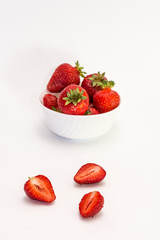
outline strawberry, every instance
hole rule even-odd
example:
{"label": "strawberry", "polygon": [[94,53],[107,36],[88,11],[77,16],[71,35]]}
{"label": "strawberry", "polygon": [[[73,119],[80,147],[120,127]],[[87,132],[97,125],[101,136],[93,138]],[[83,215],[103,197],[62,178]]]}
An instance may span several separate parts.
{"label": "strawberry", "polygon": [[37,176],[29,178],[29,180],[25,183],[24,188],[24,190],[28,197],[32,199],[40,201],[49,203],[53,202],[56,198],[54,191],[52,187],[52,185],[49,179],[46,177],[42,175],[37,175]]}
{"label": "strawberry", "polygon": [[74,177],[74,181],[80,184],[87,184],[96,183],[102,181],[106,175],[106,171],[100,166],[96,164],[92,163],[88,163],[84,165],[83,165],[78,171]]}
{"label": "strawberry", "polygon": [[72,84],[68,86],[60,93],[58,100],[58,106],[61,112],[66,114],[79,115],[85,115],[83,114],[87,111],[89,103],[89,98],[87,92],[81,87],[77,85]]}
{"label": "strawberry", "polygon": [[100,74],[100,72],[96,73],[88,75],[83,79],[82,84],[81,86],[86,90],[91,100],[92,100],[93,96],[95,93],[96,92],[103,89],[110,87],[110,88],[114,86],[114,82],[112,81],[108,81],[106,77],[105,78],[105,73]]}
{"label": "strawberry", "polygon": [[55,95],[49,94],[45,94],[45,96],[43,98],[43,102],[44,106],[50,109],[57,108],[58,107],[57,98]]}
{"label": "strawberry", "polygon": [[99,213],[102,208],[104,204],[104,199],[102,195],[97,191],[93,191],[95,192],[90,192],[84,195],[79,204],[79,207],[80,215],[84,218],[92,217],[98,213]]}
{"label": "strawberry", "polygon": [[109,88],[107,89],[106,89],[96,92],[93,97],[93,103],[97,110],[101,113],[107,112],[112,110],[118,107],[120,103],[120,98],[119,94],[115,91],[114,91]]}
{"label": "strawberry", "polygon": [[82,71],[83,69],[84,68],[79,66],[79,62],[78,61],[75,63],[75,67],[74,67],[67,63],[64,63],[58,66],[55,70],[52,76],[51,77],[50,81],[48,82],[47,89],[50,92],[60,92],[67,86],[71,84],[74,84],[79,85],[80,81],[80,76],[83,77],[84,77],[85,72]]}
{"label": "strawberry", "polygon": [[93,107],[89,107],[87,111],[86,110],[85,115],[92,115],[99,114],[98,110]]}

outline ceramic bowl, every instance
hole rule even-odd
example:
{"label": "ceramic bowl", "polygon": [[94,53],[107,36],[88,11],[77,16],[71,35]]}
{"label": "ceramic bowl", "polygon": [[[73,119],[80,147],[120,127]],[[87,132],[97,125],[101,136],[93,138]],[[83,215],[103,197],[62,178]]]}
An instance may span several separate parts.
{"label": "ceramic bowl", "polygon": [[[48,92],[45,88],[40,94],[39,98],[40,104],[44,117],[44,119],[45,123],[49,130],[50,130],[54,133],[64,138],[75,140],[87,140],[99,137],[104,134],[107,133],[113,124],[115,119],[116,113],[119,107],[109,112],[104,113],[95,115],[73,115],[65,114],[54,111],[47,108],[43,105],[43,98],[45,94],[50,92]],[[58,94],[52,93],[55,95],[58,97]]]}

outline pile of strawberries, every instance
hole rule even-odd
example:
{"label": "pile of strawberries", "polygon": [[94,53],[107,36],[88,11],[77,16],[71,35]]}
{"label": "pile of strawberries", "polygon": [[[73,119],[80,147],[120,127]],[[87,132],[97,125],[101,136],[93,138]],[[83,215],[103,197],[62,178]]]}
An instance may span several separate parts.
{"label": "pile of strawberries", "polygon": [[[119,94],[111,89],[115,84],[113,81],[108,81],[106,77],[105,78],[105,73],[100,74],[100,72],[92,74],[85,76],[86,72],[83,71],[83,67],[80,67],[78,60],[74,67],[67,63],[63,63],[56,68],[47,85],[47,89],[50,93],[45,95],[43,98],[43,102],[44,106],[48,108],[65,114],[78,115],[90,115],[104,113],[112,110],[118,107],[120,103],[120,98]],[[80,85],[80,77],[84,78],[80,87]],[[59,93],[58,99],[53,93]]]}
{"label": "pile of strawberries", "polygon": [[[34,200],[36,200],[44,202],[49,203],[53,202],[56,198],[56,196],[51,183],[49,179],[46,176],[42,175],[38,175],[36,176],[31,178],[26,182],[24,186],[24,190],[28,197]],[[106,175],[106,171],[100,166],[94,163],[88,163],[84,165],[83,165],[74,176],[74,181],[79,184],[90,184],[97,183],[103,180]],[[102,195],[98,191],[94,191],[88,193],[83,196],[79,204],[79,209],[80,215],[84,218],[92,217],[101,211],[102,208],[104,204],[104,199]]]}

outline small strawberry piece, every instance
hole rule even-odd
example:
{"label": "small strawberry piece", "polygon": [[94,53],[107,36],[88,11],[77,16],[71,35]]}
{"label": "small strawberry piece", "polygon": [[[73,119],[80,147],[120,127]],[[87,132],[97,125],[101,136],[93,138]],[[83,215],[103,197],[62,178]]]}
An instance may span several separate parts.
{"label": "small strawberry piece", "polygon": [[77,85],[72,84],[68,86],[60,93],[58,100],[58,106],[61,112],[66,114],[77,115],[85,115],[83,114],[87,111],[89,104],[89,98],[87,92],[81,87]]}
{"label": "small strawberry piece", "polygon": [[89,107],[85,114],[86,115],[92,115],[99,114],[98,110],[93,107]]}
{"label": "small strawberry piece", "polygon": [[40,201],[49,203],[53,202],[56,198],[52,185],[49,179],[43,175],[37,175],[37,176],[29,178],[29,180],[25,183],[24,188],[24,190],[27,196],[32,199]]}
{"label": "small strawberry piece", "polygon": [[109,88],[107,89],[106,89],[96,92],[94,96],[93,97],[93,103],[95,107],[100,113],[104,113],[112,110],[118,107],[120,103],[120,98],[119,94],[115,91],[114,91]]}
{"label": "small strawberry piece", "polygon": [[50,94],[46,94],[43,98],[43,102],[44,106],[50,109],[57,108],[58,107],[57,98],[55,95]]}
{"label": "small strawberry piece", "polygon": [[100,74],[100,72],[99,72],[97,73],[96,73],[88,75],[84,78],[81,86],[86,90],[91,100],[92,100],[94,94],[98,91],[109,87],[110,88],[114,86],[114,82],[112,81],[108,81],[106,77],[105,78],[105,73]]}
{"label": "small strawberry piece", "polygon": [[90,192],[84,195],[79,204],[79,208],[80,214],[83,218],[93,217],[95,215],[100,212],[104,204],[104,199],[102,195],[97,191],[93,191],[95,192]]}
{"label": "small strawberry piece", "polygon": [[80,81],[80,76],[83,77],[84,77],[85,72],[83,72],[83,67],[80,67],[78,60],[75,64],[75,67],[74,67],[67,63],[64,63],[58,66],[55,70],[49,82],[48,81],[47,89],[48,91],[53,93],[54,92],[60,92],[67,86],[71,84],[74,84],[79,85]]}
{"label": "small strawberry piece", "polygon": [[80,184],[88,184],[97,183],[103,180],[106,175],[106,171],[100,166],[96,164],[92,163],[88,163],[84,165],[78,170],[78,171],[74,177],[74,181]]}

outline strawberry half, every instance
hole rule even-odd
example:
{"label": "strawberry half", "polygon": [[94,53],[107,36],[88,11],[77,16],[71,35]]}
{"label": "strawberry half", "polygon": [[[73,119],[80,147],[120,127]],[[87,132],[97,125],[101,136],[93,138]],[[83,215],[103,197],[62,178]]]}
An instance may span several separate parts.
{"label": "strawberry half", "polygon": [[24,190],[27,196],[32,199],[40,201],[49,203],[53,202],[56,198],[52,185],[49,179],[43,175],[37,175],[37,176],[29,178],[29,180],[25,183],[24,188]]}
{"label": "strawberry half", "polygon": [[74,177],[74,181],[79,184],[90,184],[99,182],[103,180],[106,175],[106,171],[100,166],[96,164],[92,163],[88,163],[84,165],[78,170],[78,171]]}
{"label": "strawberry half", "polygon": [[93,191],[95,192],[90,192],[84,195],[79,204],[79,208],[80,214],[83,218],[93,217],[95,215],[100,212],[104,204],[104,199],[102,195],[97,191]]}

